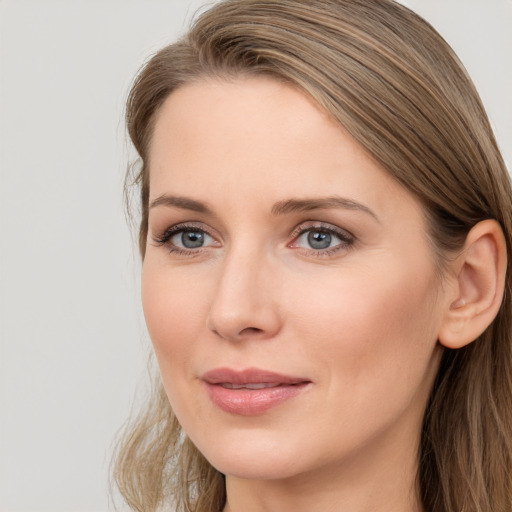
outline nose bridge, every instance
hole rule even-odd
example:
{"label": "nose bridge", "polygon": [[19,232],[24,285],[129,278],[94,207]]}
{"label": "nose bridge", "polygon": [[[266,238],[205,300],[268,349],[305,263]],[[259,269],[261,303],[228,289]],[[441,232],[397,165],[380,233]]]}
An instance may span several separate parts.
{"label": "nose bridge", "polygon": [[250,336],[269,337],[275,334],[279,327],[279,321],[272,284],[273,266],[270,258],[265,254],[264,250],[253,243],[244,243],[240,241],[228,250],[224,260],[215,292],[212,299],[208,321],[208,328],[224,339],[237,340]]}

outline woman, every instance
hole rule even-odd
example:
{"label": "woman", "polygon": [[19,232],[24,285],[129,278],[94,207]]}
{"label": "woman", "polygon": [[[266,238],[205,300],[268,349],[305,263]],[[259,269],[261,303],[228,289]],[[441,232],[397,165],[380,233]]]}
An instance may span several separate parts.
{"label": "woman", "polygon": [[512,401],[510,272],[507,268],[512,228],[510,183],[481,102],[464,69],[439,35],[417,15],[390,0],[227,0],[204,12],[184,38],[155,54],[138,76],[127,103],[128,132],[142,160],[137,180],[141,188],[140,252],[143,258],[143,305],[162,378],[146,411],[128,430],[117,460],[115,480],[133,510],[177,509],[203,511],[314,510],[475,512],[512,510]]}

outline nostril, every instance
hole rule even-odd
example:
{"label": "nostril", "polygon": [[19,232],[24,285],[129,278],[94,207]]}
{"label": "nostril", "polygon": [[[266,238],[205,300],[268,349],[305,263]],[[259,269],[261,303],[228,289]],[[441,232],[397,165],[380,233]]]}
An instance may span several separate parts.
{"label": "nostril", "polygon": [[247,335],[252,335],[257,334],[263,332],[263,330],[259,328],[251,327],[246,327],[248,328],[244,328],[239,334],[240,336]]}
{"label": "nostril", "polygon": [[267,333],[265,329],[253,327],[247,327],[240,330],[233,329],[232,331],[214,328],[210,329],[213,334],[221,338],[228,340],[234,341],[238,341],[254,339],[260,339],[266,337]]}

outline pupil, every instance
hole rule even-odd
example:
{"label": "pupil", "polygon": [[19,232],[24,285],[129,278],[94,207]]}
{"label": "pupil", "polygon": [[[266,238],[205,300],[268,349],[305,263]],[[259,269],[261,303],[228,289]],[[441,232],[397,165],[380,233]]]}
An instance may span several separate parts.
{"label": "pupil", "polygon": [[308,242],[311,247],[315,249],[324,249],[329,247],[331,243],[331,236],[329,233],[313,231],[308,234]]}
{"label": "pupil", "polygon": [[194,248],[201,247],[204,242],[204,237],[203,233],[199,232],[192,232],[182,232],[182,242],[184,247],[189,248]]}

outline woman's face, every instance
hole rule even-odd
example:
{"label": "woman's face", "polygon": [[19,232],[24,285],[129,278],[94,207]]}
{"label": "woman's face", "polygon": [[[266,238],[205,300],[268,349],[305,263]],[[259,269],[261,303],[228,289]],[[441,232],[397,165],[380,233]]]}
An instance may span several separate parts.
{"label": "woman's face", "polygon": [[437,338],[447,301],[436,273],[421,206],[415,198],[387,174],[366,152],[307,97],[292,87],[267,78],[247,78],[230,81],[204,81],[182,87],[166,100],[157,118],[150,150],[150,199],[149,232],[143,270],[143,306],[169,400],[186,433],[211,464],[225,474],[243,478],[272,479],[347,469],[351,475],[380,461],[401,461],[404,472],[415,461],[422,417],[439,362]]}

